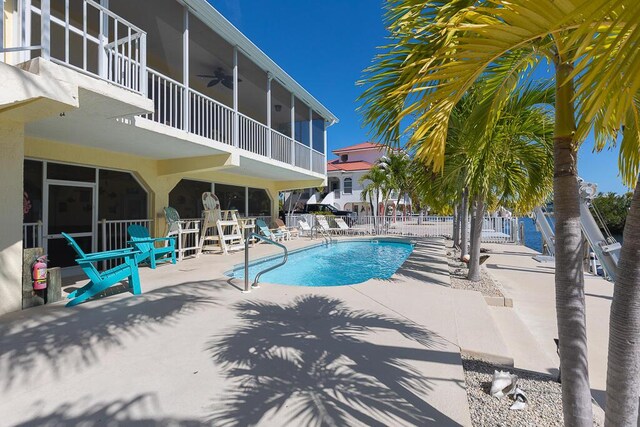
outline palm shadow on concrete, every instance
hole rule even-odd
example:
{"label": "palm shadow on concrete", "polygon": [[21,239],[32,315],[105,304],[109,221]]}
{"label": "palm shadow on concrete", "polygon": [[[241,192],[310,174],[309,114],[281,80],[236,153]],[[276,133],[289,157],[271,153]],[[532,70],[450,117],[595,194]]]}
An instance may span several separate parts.
{"label": "palm shadow on concrete", "polygon": [[[121,427],[140,427],[147,426],[170,427],[202,427],[212,425],[196,419],[172,417],[160,417],[156,415],[159,411],[156,395],[142,394],[130,399],[120,399],[112,402],[91,404],[86,410],[78,411],[78,407],[84,404],[83,400],[62,404],[52,412],[44,413],[35,409],[31,419],[22,423],[15,425],[15,427],[34,427],[83,426],[87,427],[98,426]],[[34,402],[36,407],[43,402]]]}
{"label": "palm shadow on concrete", "polygon": [[[454,364],[461,364],[458,352],[438,351],[444,341],[438,335],[405,319],[394,318],[368,311],[352,311],[341,300],[318,295],[305,295],[286,305],[266,302],[241,302],[234,307],[241,322],[238,328],[211,339],[209,346],[214,361],[221,365],[224,373],[232,385],[213,406],[211,420],[217,426],[239,426],[275,423],[279,425],[365,425],[374,426],[397,425],[456,425],[454,421],[429,404],[426,398],[433,389],[432,381],[410,363],[427,361]],[[368,339],[379,332],[384,337],[394,336],[392,343],[402,342],[403,346],[375,344]]]}
{"label": "palm shadow on concrete", "polygon": [[96,301],[87,302],[76,307],[68,308],[60,304],[45,306],[3,317],[0,323],[0,385],[9,390],[14,383],[28,384],[32,381],[38,381],[42,368],[57,376],[70,370],[76,373],[87,367],[99,362],[103,354],[115,347],[122,347],[127,339],[151,334],[162,328],[170,327],[182,317],[216,303],[215,293],[225,285],[211,282],[186,282],[178,285],[158,289],[135,296],[125,296]]}
{"label": "palm shadow on concrete", "polygon": [[[404,277],[442,286],[450,287],[450,282],[444,278],[449,277],[449,270],[447,261],[444,255],[444,244],[435,240],[425,239],[416,242],[414,249],[409,257],[395,273],[399,278]],[[394,281],[393,277],[389,280]]]}

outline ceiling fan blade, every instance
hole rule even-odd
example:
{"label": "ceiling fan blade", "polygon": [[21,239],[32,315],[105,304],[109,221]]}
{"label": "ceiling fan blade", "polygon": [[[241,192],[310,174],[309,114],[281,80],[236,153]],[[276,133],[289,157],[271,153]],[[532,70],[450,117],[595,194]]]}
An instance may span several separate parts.
{"label": "ceiling fan blade", "polygon": [[210,75],[201,74],[197,75],[197,77],[206,78],[216,78],[218,77],[214,75]]}
{"label": "ceiling fan blade", "polygon": [[222,80],[218,79],[214,79],[216,78],[212,79],[208,84],[207,87],[211,87],[216,85]]}
{"label": "ceiling fan blade", "polygon": [[226,87],[230,89],[233,89],[233,80],[231,79],[224,79],[223,81],[222,79],[222,84]]}

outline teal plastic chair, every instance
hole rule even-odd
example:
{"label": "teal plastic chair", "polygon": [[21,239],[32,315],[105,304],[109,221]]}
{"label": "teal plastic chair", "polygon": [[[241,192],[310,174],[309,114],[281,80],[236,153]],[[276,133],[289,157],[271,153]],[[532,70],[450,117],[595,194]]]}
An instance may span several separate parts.
{"label": "teal plastic chair", "polygon": [[[76,261],[86,275],[91,280],[85,286],[69,294],[67,298],[71,300],[66,305],[67,307],[74,306],[91,298],[113,285],[118,283],[124,279],[128,279],[129,289],[135,295],[141,294],[141,289],[136,258],[139,253],[135,248],[128,248],[110,251],[87,254],[83,251],[74,239],[66,233],[62,233],[63,237],[67,240],[69,245],[74,249],[78,256]],[[98,262],[113,260],[122,259],[124,262],[116,266],[105,271],[98,271],[94,264]]]}
{"label": "teal plastic chair", "polygon": [[[151,269],[155,269],[158,262],[166,262],[170,261],[172,264],[176,264],[175,246],[175,238],[171,237],[151,238],[147,228],[140,225],[129,225],[127,230],[131,240],[127,242],[140,252],[136,257],[137,265],[148,260]],[[167,245],[163,247],[156,247],[154,242],[167,242]]]}
{"label": "teal plastic chair", "polygon": [[286,234],[279,230],[273,231],[269,229],[265,222],[261,219],[256,219],[256,225],[261,233],[266,237],[270,239],[275,241],[284,240]]}

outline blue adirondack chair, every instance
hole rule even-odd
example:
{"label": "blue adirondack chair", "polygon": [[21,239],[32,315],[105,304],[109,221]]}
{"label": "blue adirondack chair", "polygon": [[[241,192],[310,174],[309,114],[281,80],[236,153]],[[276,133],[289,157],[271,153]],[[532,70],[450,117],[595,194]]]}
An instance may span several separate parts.
{"label": "blue adirondack chair", "polygon": [[[131,248],[86,254],[72,237],[65,233],[62,233],[63,237],[67,240],[69,245],[74,249],[78,256],[76,261],[90,280],[85,286],[69,294],[66,298],[71,299],[66,305],[67,307],[74,306],[98,294],[113,285],[118,283],[123,280],[128,278],[129,288],[134,295],[140,294],[141,290],[136,259],[136,257],[139,253],[135,248]],[[124,262],[110,269],[101,272],[97,270],[94,264],[103,261],[114,260],[122,258]]]}
{"label": "blue adirondack chair", "polygon": [[256,219],[256,225],[262,234],[266,237],[270,239],[275,241],[284,240],[285,236],[283,232],[279,230],[273,231],[269,229],[265,222],[261,219]]}
{"label": "blue adirondack chair", "polygon": [[[158,262],[164,262],[171,261],[172,265],[176,263],[175,244],[175,238],[171,237],[151,238],[147,229],[143,226],[134,224],[128,227],[128,233],[131,239],[129,243],[140,252],[136,257],[136,261],[139,265],[142,261],[148,260],[151,269],[155,269]],[[160,241],[168,242],[167,246],[161,247],[157,247],[153,244]]]}

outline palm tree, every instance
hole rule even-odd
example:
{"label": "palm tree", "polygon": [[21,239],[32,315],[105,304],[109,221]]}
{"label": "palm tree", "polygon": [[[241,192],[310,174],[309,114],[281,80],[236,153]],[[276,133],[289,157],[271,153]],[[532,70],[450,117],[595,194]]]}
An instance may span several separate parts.
{"label": "palm tree", "polygon": [[393,150],[386,156],[381,157],[378,162],[379,166],[383,168],[386,172],[390,189],[397,191],[397,199],[394,208],[394,216],[401,200],[411,185],[411,180],[412,176],[411,171],[412,164],[410,156],[405,151]]}
{"label": "palm tree", "polygon": [[363,201],[369,200],[370,204],[372,205],[374,217],[374,227],[377,231],[377,216],[381,197],[386,206],[386,196],[389,191],[389,183],[388,176],[384,169],[380,167],[376,164],[358,180],[363,186],[361,197]]}
{"label": "palm tree", "polygon": [[590,130],[594,130],[598,150],[612,142],[623,124],[633,125],[634,133],[624,129],[621,150],[622,173],[632,182],[637,178],[639,154],[638,118],[640,110],[634,102],[640,83],[640,73],[635,72],[640,34],[636,17],[640,16],[640,3],[635,0],[571,0],[560,2],[552,0],[482,0],[478,1],[462,0],[426,2],[411,0],[388,1],[387,21],[394,43],[378,56],[367,72],[367,88],[363,95],[365,121],[383,141],[398,141],[402,120],[419,112],[410,128],[410,145],[418,145],[416,153],[440,171],[444,163],[446,135],[451,111],[471,85],[483,74],[487,80],[483,95],[484,113],[476,118],[479,129],[490,129],[500,105],[504,104],[521,80],[529,77],[536,65],[545,61],[553,65],[556,90],[554,140],[554,203],[556,226],[556,306],[560,344],[564,418],[566,425],[592,425],[592,409],[588,376],[584,289],[584,280],[581,264],[581,242],[577,174],[577,149]]}

